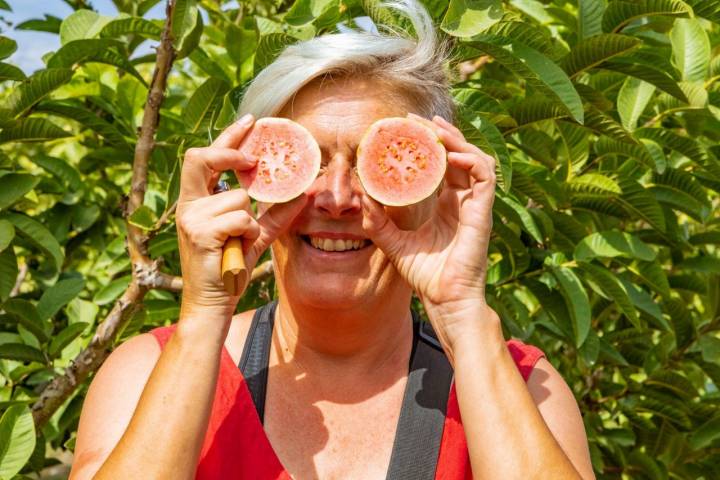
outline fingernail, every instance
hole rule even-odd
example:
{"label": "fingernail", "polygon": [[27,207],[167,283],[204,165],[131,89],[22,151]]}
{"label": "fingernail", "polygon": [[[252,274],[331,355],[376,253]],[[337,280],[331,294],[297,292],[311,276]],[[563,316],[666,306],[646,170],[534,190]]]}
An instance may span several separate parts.
{"label": "fingernail", "polygon": [[253,116],[249,113],[248,113],[244,115],[238,120],[237,119],[237,123],[242,124],[244,124],[249,123]]}

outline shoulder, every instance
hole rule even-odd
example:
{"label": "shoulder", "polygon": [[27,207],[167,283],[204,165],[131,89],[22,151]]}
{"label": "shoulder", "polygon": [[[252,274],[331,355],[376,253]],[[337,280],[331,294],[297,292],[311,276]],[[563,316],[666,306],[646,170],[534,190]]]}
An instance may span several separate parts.
{"label": "shoulder", "polygon": [[120,344],[108,357],[94,376],[84,400],[78,427],[71,478],[76,479],[91,478],[110,453],[120,439],[128,424],[145,386],[160,355],[161,349],[156,338],[147,332],[136,336]]}
{"label": "shoulder", "polygon": [[539,358],[536,363],[527,381],[528,389],[538,410],[541,414],[546,425],[583,478],[595,478],[589,452],[587,437],[580,408],[573,392],[561,375],[546,358]]}
{"label": "shoulder", "polygon": [[506,341],[506,345],[514,361],[524,380],[527,382],[538,361],[546,355],[540,348],[517,339],[510,339]]}

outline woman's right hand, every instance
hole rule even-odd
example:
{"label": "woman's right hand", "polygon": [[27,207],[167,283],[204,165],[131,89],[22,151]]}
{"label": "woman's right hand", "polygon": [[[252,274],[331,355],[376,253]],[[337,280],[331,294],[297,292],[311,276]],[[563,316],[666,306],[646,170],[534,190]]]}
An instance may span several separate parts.
{"label": "woman's right hand", "polygon": [[176,213],[176,222],[183,280],[182,312],[186,313],[200,309],[207,313],[207,308],[229,317],[234,312],[239,296],[231,296],[226,292],[221,277],[221,266],[223,247],[228,237],[242,237],[246,266],[250,272],[262,254],[282,231],[287,228],[306,203],[305,195],[287,203],[274,205],[259,218],[254,218],[247,193],[244,189],[240,188],[213,195],[213,190],[222,172],[228,170],[242,171],[252,169],[255,165],[255,160],[245,156],[237,149],[255,121],[251,115],[246,115],[223,131],[209,147],[187,149],[181,174],[180,191]]}

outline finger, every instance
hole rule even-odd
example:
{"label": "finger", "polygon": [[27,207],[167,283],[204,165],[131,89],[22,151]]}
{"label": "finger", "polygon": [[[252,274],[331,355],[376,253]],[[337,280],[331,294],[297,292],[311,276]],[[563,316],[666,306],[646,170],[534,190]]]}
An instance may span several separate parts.
{"label": "finger", "polygon": [[[434,131],[448,151],[452,151],[470,153],[480,152],[480,149],[466,141],[462,133],[453,126],[449,124],[455,131],[451,131],[444,126],[412,113],[408,113],[408,117],[420,122]],[[435,118],[441,118],[436,116]]]}
{"label": "finger", "polygon": [[362,199],[363,214],[362,227],[365,232],[373,243],[385,253],[391,261],[395,261],[399,259],[405,240],[406,233],[399,229],[388,215],[382,205],[370,197],[369,195],[365,194]]}
{"label": "finger", "polygon": [[456,126],[445,119],[441,116],[435,115],[432,120],[442,126],[447,130],[451,131],[464,140],[464,136],[460,130]]}
{"label": "finger", "polygon": [[458,168],[464,171],[476,182],[495,182],[495,159],[489,155],[483,154],[470,154],[466,153],[450,152],[448,155],[448,161],[450,165]]}
{"label": "finger", "polygon": [[278,236],[288,229],[296,217],[303,210],[309,198],[304,194],[286,203],[277,204],[273,205],[264,212],[258,220],[260,227],[260,235],[253,245],[251,251],[252,261],[256,261],[262,254]]}
{"label": "finger", "polygon": [[257,221],[252,217],[250,213],[244,210],[234,210],[211,218],[201,226],[212,239],[222,246],[229,237],[241,237],[246,240],[252,241],[258,238],[260,234],[260,227]]}
{"label": "finger", "polygon": [[250,170],[257,164],[255,159],[247,157],[236,149],[220,147],[204,147],[202,148],[191,148],[186,151],[181,174],[181,183],[180,194],[184,200],[191,200],[211,194],[220,173],[226,170]]}
{"label": "finger", "polygon": [[208,217],[217,216],[230,211],[243,210],[250,212],[250,201],[249,197],[244,189],[235,189],[215,194],[195,200],[187,209],[198,212],[198,214]]}
{"label": "finger", "polygon": [[215,140],[210,146],[216,147],[237,149],[245,136],[250,129],[254,122],[254,117],[250,114],[246,114],[237,121],[224,130]]}

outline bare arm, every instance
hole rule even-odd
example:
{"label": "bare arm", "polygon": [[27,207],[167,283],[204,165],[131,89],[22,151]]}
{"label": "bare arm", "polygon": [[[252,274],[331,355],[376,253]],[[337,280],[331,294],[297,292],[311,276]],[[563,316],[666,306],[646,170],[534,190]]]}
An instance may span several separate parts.
{"label": "bare arm", "polygon": [[500,478],[509,479],[594,479],[582,418],[574,398],[568,386],[547,360],[540,359],[526,386],[503,340],[497,316],[491,311],[484,316],[495,315],[493,319],[487,319],[475,335],[466,335],[462,342],[456,342],[454,350],[455,379],[459,405],[467,440],[474,477],[480,479]]}
{"label": "bare arm", "polygon": [[229,320],[196,317],[182,317],[176,332],[161,353],[156,340],[149,334],[138,336],[119,347],[108,359],[95,377],[85,401],[79,425],[75,456],[70,479],[164,478],[193,479],[198,458],[207,427],[218,374],[219,359]]}
{"label": "bare arm", "polygon": [[241,188],[211,196],[213,187],[224,170],[246,170],[254,167],[256,161],[244,157],[237,147],[254,122],[251,116],[246,116],[225,130],[210,147],[189,149],[186,153],[182,172],[176,219],[184,287],[180,318],[177,329],[161,353],[154,339],[145,335],[132,339],[111,355],[94,380],[83,407],[71,480],[91,479],[193,479],[206,432],[215,393],[221,352],[239,296],[227,295],[221,280],[220,269],[223,247],[228,237],[241,237],[245,244],[245,264],[251,269],[270,244],[291,222],[304,205],[304,198],[271,207],[257,220],[253,217],[247,193]]}

